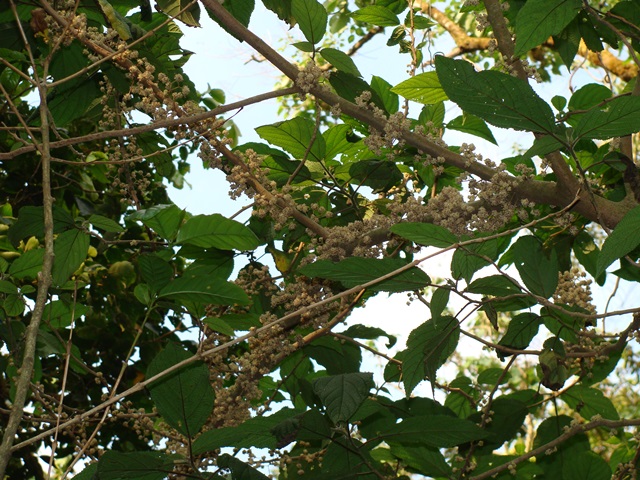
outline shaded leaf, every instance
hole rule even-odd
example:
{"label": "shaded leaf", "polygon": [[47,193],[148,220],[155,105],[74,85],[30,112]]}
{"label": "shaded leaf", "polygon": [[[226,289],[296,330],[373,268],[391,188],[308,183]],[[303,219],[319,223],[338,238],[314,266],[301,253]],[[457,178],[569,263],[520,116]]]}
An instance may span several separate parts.
{"label": "shaded leaf", "polygon": [[395,234],[412,241],[420,245],[437,247],[442,248],[446,248],[459,241],[459,239],[445,228],[434,224],[417,222],[415,223],[400,223],[392,226],[390,230]]}
{"label": "shaded leaf", "polygon": [[[311,277],[319,277],[341,282],[345,287],[350,288],[368,283],[407,265],[403,260],[391,258],[376,259],[372,258],[351,257],[336,263],[326,260],[319,260],[298,270],[301,274]],[[367,288],[373,291],[397,292],[418,290],[427,286],[430,282],[428,275],[416,267],[411,268]]]}
{"label": "shaded leaf", "polygon": [[486,438],[487,434],[473,422],[447,415],[425,415],[410,417],[395,425],[382,435],[385,441],[391,441],[403,444],[419,444],[439,448],[450,448],[476,440]]}
{"label": "shaded leaf", "polygon": [[185,302],[208,303],[219,305],[235,305],[233,304],[245,305],[250,303],[249,298],[242,288],[233,283],[222,280],[218,278],[198,275],[185,275],[175,279],[168,284],[159,292],[158,296],[161,297],[174,299],[180,302]]}
{"label": "shaded leaf", "polygon": [[640,243],[640,206],[638,206],[628,212],[617,225],[605,240],[597,260],[597,265],[596,276],[600,276],[613,261],[626,255],[636,248]]}
{"label": "shaded leaf", "polygon": [[207,431],[200,435],[193,445],[193,453],[197,455],[224,447],[249,448],[253,447],[273,449],[277,448],[277,438],[271,431],[286,420],[301,415],[304,411],[288,408],[284,408],[273,414],[268,416],[258,416],[249,419],[237,426],[220,428]]}
{"label": "shaded leaf", "polygon": [[409,396],[413,390],[425,377],[432,383],[436,381],[436,375],[437,371],[454,351],[458,344],[460,329],[458,321],[454,317],[445,316],[429,320],[412,331],[408,338],[402,366],[403,379],[406,395]]}
{"label": "shaded leaf", "polygon": [[313,383],[313,388],[325,407],[330,418],[335,423],[348,421],[357,410],[368,395],[370,390],[375,386],[372,373],[357,372],[318,378]]}
{"label": "shaded leaf", "polygon": [[545,42],[550,36],[558,34],[576,17],[582,5],[581,0],[529,0],[518,13],[516,24],[516,36],[515,55],[519,56],[531,49]]}
{"label": "shaded leaf", "polygon": [[8,272],[9,274],[17,279],[34,278],[42,268],[44,253],[43,247],[25,252],[12,262]]}
{"label": "shaded leaf", "polygon": [[204,248],[217,248],[223,250],[252,250],[258,247],[260,242],[252,230],[240,223],[234,220],[228,219],[219,214],[214,214],[210,215],[197,215],[188,220],[180,229],[176,239],[176,243],[193,245]]}
{"label": "shaded leaf", "polygon": [[624,96],[615,98],[601,107],[592,109],[581,117],[573,132],[575,140],[582,138],[597,139],[602,139],[629,135],[640,131],[640,97],[634,96]]}
{"label": "shaded leaf", "polygon": [[182,222],[186,215],[185,211],[172,204],[170,205],[156,205],[148,209],[143,210],[139,210],[128,216],[126,220],[139,221],[156,232],[162,237],[170,240],[174,239]]}
{"label": "shaded leaf", "polygon": [[97,473],[100,480],[123,480],[127,479],[136,480],[161,480],[167,477],[167,474],[173,470],[173,458],[165,454],[158,452],[120,452],[113,450],[105,452],[101,457],[97,465]]}
{"label": "shaded leaf", "polygon": [[492,71],[476,72],[471,64],[463,60],[454,60],[440,55],[435,58],[436,69],[440,83],[449,98],[456,103],[466,112],[473,114],[498,127],[546,133],[552,133],[555,125],[553,113],[550,106],[536,94],[529,84],[522,80],[500,72]]}
{"label": "shaded leaf", "polygon": [[[543,319],[534,313],[526,312],[513,317],[510,322],[506,332],[497,344],[514,349],[526,349],[537,334]],[[499,351],[496,352],[501,360],[510,355]]]}
{"label": "shaded leaf", "polygon": [[[169,425],[188,437],[192,437],[196,435],[207,420],[213,409],[214,401],[214,392],[209,379],[209,369],[201,362],[195,362],[169,374],[150,384],[149,388],[152,399],[160,414]],[[146,372],[146,377],[150,378],[184,360],[189,358],[193,355],[174,343],[170,343],[154,358]]]}
{"label": "shaded leaf", "polygon": [[86,220],[96,228],[101,229],[107,232],[119,233],[124,231],[124,228],[115,221],[109,218],[97,214],[93,214]]}
{"label": "shaded leaf", "polygon": [[541,243],[536,237],[529,235],[518,239],[512,248],[514,253],[514,263],[525,285],[535,294],[548,298],[555,292],[558,282],[558,277],[559,269],[557,257],[554,250],[549,255],[545,252]]}
{"label": "shaded leaf", "polygon": [[90,236],[86,233],[77,229],[73,229],[64,232],[58,235],[54,242],[54,251],[55,257],[52,272],[53,285],[63,285],[68,279],[78,268],[87,257],[90,241]]}
{"label": "shaded leaf", "polygon": [[610,399],[604,396],[604,394],[601,390],[580,385],[574,385],[559,397],[577,412],[586,420],[590,420],[594,415],[598,415],[606,419],[615,420],[619,420],[619,415],[615,407]]}

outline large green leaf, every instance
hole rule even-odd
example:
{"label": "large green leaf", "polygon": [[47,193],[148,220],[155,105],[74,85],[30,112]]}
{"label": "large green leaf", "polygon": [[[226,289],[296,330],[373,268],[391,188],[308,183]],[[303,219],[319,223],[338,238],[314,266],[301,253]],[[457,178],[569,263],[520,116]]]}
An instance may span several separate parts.
{"label": "large green leaf", "polygon": [[318,161],[324,158],[325,152],[325,142],[320,132],[316,132],[315,138],[312,144],[312,138],[316,129],[314,123],[302,117],[297,117],[293,119],[271,125],[262,126],[255,129],[259,136],[270,143],[278,146],[282,148],[298,159],[302,159],[308,150],[307,159]]}
{"label": "large green leaf", "polygon": [[[350,288],[370,282],[390,273],[406,265],[404,261],[400,259],[386,258],[382,259],[351,257],[336,263],[326,260],[317,261],[300,269],[300,273],[307,276],[324,278],[340,282],[348,288]],[[373,291],[397,292],[419,290],[430,284],[430,279],[426,273],[415,267],[410,268],[388,279],[369,287]]]}
{"label": "large green leaf", "polygon": [[97,475],[100,480],[161,480],[167,478],[167,472],[173,471],[173,466],[174,458],[160,452],[121,452],[113,450],[108,450],[101,456],[97,466]]}
{"label": "large green leaf", "polygon": [[402,369],[403,379],[406,395],[409,396],[413,390],[426,377],[431,383],[435,382],[437,371],[455,350],[458,344],[460,332],[459,322],[453,317],[445,316],[428,320],[411,332],[407,341],[407,348],[404,354]]}
{"label": "large green leaf", "polygon": [[559,267],[556,254],[553,249],[549,255],[545,252],[541,243],[536,237],[530,235],[519,238],[513,247],[514,263],[525,285],[535,294],[548,298],[555,292],[558,282]]}
{"label": "large green leaf", "polygon": [[362,76],[352,58],[345,53],[334,48],[324,48],[319,52],[323,58],[337,69],[358,77]]}
{"label": "large green leaf", "polygon": [[[43,207],[31,206],[26,206],[19,209],[18,219],[11,227],[8,232],[8,237],[13,245],[17,245],[22,240],[28,237],[35,236],[41,239],[44,235],[44,214]],[[59,233],[74,226],[74,218],[65,210],[53,207],[54,229],[54,234]]]}
{"label": "large green leaf", "polygon": [[554,116],[551,107],[539,97],[527,82],[509,75],[495,71],[476,72],[471,64],[463,60],[454,60],[440,55],[435,58],[436,69],[440,83],[449,98],[456,103],[465,111],[481,118],[493,125],[500,127],[544,133],[551,133],[554,128]]}
{"label": "large green leaf", "polygon": [[640,131],[640,97],[634,96],[625,96],[623,97],[618,97],[598,108],[594,108],[582,116],[575,128],[573,134],[575,141],[581,138],[598,139],[602,139],[629,135]]}
{"label": "large green leaf", "polygon": [[519,56],[531,49],[547,41],[550,36],[558,34],[576,17],[582,5],[581,0],[528,0],[518,13],[516,24],[516,38],[515,55]]}
{"label": "large green leaf", "polygon": [[609,465],[606,460],[594,452],[581,452],[571,458],[571,462],[567,462],[563,467],[562,472],[562,480],[610,480],[612,477],[612,469]]}
{"label": "large green leaf", "polygon": [[156,254],[147,254],[139,256],[138,260],[138,264],[141,275],[144,280],[155,293],[160,290],[170,282],[174,275],[174,270],[172,266],[158,255]]}
{"label": "large green leaf", "polygon": [[211,278],[205,275],[191,275],[187,274],[174,280],[169,283],[159,292],[158,296],[174,299],[180,302],[210,303],[217,305],[233,305],[235,304],[246,305],[250,303],[249,298],[243,289],[233,283],[225,281],[215,277]]}
{"label": "large green leaf", "polygon": [[467,113],[459,116],[447,123],[446,128],[459,131],[477,136],[494,144],[497,145],[497,142],[491,131],[483,120],[473,115]]}
{"label": "large green leaf", "polygon": [[52,273],[53,285],[63,285],[71,274],[77,270],[86,258],[90,242],[90,236],[81,230],[77,229],[72,229],[62,233],[55,239],[54,246],[54,251],[55,255]]}
{"label": "large green leaf", "polygon": [[17,279],[34,278],[42,268],[44,255],[44,248],[38,248],[26,252],[12,262],[8,273]]}
{"label": "large green leaf", "polygon": [[380,5],[371,5],[360,9],[352,13],[352,18],[358,21],[364,22],[379,26],[394,26],[399,24],[400,22],[397,16],[390,9]]}
{"label": "large green leaf", "polygon": [[239,425],[234,427],[228,427],[210,430],[200,435],[193,445],[193,453],[197,455],[224,447],[248,448],[252,447],[274,449],[278,447],[277,437],[273,434],[272,430],[280,424],[303,413],[303,411],[289,408],[284,408],[269,416],[259,416],[251,418]]}
{"label": "large green leaf", "polygon": [[156,205],[147,209],[137,211],[127,217],[128,220],[141,221],[143,224],[152,229],[164,238],[171,240],[175,238],[176,234],[186,215],[185,211],[174,205]]}
{"label": "large green leaf", "polygon": [[408,418],[390,428],[382,435],[385,440],[411,445],[419,444],[439,448],[452,448],[458,445],[485,438],[487,434],[473,422],[448,415],[421,415]]}
{"label": "large green leaf", "polygon": [[223,250],[252,250],[258,247],[260,242],[252,230],[240,223],[234,220],[228,219],[219,214],[213,214],[211,215],[197,215],[188,220],[180,229],[176,239],[176,243],[183,244],[188,244],[204,248],[217,248]]}
{"label": "large green leaf", "polygon": [[[181,21],[187,25],[195,27],[200,27],[199,19],[200,17],[200,8],[198,3],[193,4],[190,0],[156,0],[156,8],[171,17],[174,17]],[[182,10],[191,4],[190,8],[183,11]]]}
{"label": "large green leaf", "polygon": [[619,415],[614,405],[610,399],[605,396],[601,390],[580,385],[574,385],[559,397],[577,412],[586,420],[590,420],[594,415],[598,415],[606,419],[615,420],[619,420]]}
{"label": "large green leaf", "polygon": [[442,248],[446,248],[459,241],[459,239],[445,228],[434,224],[417,222],[415,223],[401,223],[392,226],[390,230],[395,234],[412,241],[420,245],[437,247]]}
{"label": "large green leaf", "polygon": [[[187,437],[193,437],[198,433],[209,417],[213,409],[214,401],[214,392],[209,379],[209,371],[206,365],[200,362],[190,364],[171,373],[150,384],[151,397],[159,412],[167,423]],[[169,343],[153,360],[149,366],[146,373],[148,379],[178,363],[191,357],[193,355],[174,343]]]}
{"label": "large green leaf", "polygon": [[[542,323],[542,318],[535,314],[530,312],[525,312],[513,317],[509,323],[507,331],[499,341],[499,345],[515,349],[526,349],[538,332],[539,328]],[[503,360],[508,354],[502,353],[498,351],[498,356]]]}
{"label": "large green leaf", "polygon": [[423,475],[439,478],[450,478],[452,470],[446,461],[443,455],[438,449],[418,444],[412,445],[389,442],[389,448],[394,457],[400,458],[405,464]]}
{"label": "large green leaf", "polygon": [[221,468],[227,469],[232,472],[231,477],[234,480],[271,480],[266,475],[253,467],[229,454],[221,454],[217,459],[217,466]]}
{"label": "large green leaf", "polygon": [[73,320],[78,320],[82,315],[86,314],[89,310],[87,306],[78,303],[74,305],[61,300],[55,300],[45,305],[43,313],[43,319],[52,329],[65,328],[69,326]]}
{"label": "large green leaf", "polygon": [[359,372],[357,373],[349,373],[319,378],[314,381],[313,386],[314,391],[318,396],[327,410],[328,415],[334,423],[345,422],[349,420],[369,394],[369,391],[374,387],[373,374],[369,373]]}
{"label": "large green leaf", "polygon": [[292,0],[291,5],[291,13],[297,22],[299,27],[307,40],[313,44],[317,44],[323,37],[327,29],[327,21],[328,17],[327,12],[321,4],[315,0]]}
{"label": "large green leaf", "polygon": [[396,113],[399,108],[399,100],[398,95],[393,92],[393,88],[391,84],[382,78],[375,75],[372,75],[371,84],[372,91],[376,93],[383,101],[385,110],[390,114]]}
{"label": "large green leaf", "polygon": [[600,253],[597,259],[597,267],[596,276],[600,276],[613,261],[626,255],[636,248],[640,243],[640,205],[627,213],[605,240]]}
{"label": "large green leaf", "polygon": [[449,99],[442,86],[436,72],[432,71],[416,75],[402,82],[391,89],[391,91],[407,99],[428,105],[432,105]]}

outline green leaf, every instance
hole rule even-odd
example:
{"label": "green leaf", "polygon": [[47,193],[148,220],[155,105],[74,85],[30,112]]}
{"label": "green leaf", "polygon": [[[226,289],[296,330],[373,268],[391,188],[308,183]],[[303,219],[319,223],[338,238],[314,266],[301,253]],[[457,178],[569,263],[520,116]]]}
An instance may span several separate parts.
{"label": "green leaf", "polygon": [[73,229],[62,233],[54,240],[54,251],[55,255],[52,273],[53,285],[61,285],[65,283],[73,272],[74,273],[86,258],[90,243],[90,236],[81,230]]}
{"label": "green leaf", "polygon": [[140,210],[128,216],[127,219],[133,221],[141,221],[143,224],[152,229],[164,238],[171,240],[175,238],[179,228],[182,223],[186,213],[175,205],[157,205],[145,210]]}
{"label": "green leaf", "polygon": [[108,450],[101,456],[97,466],[97,473],[100,480],[162,480],[166,478],[168,472],[173,471],[173,458],[163,453],[157,452],[120,452],[113,450]]}
{"label": "green leaf", "polygon": [[23,297],[17,294],[8,294],[2,302],[2,307],[7,317],[15,317],[20,316],[24,313],[25,303]]}
{"label": "green leaf", "polygon": [[467,292],[500,297],[513,295],[522,293],[521,289],[509,279],[503,275],[491,275],[493,276],[483,277],[473,281],[466,289]]}
{"label": "green leaf", "polygon": [[432,71],[416,75],[402,82],[391,89],[391,91],[407,99],[428,105],[432,105],[449,99],[439,80],[437,73]]}
{"label": "green leaf", "polygon": [[43,320],[53,329],[65,328],[71,325],[72,320],[76,321],[83,315],[89,312],[89,308],[82,304],[77,303],[74,305],[68,303],[61,300],[55,300],[45,305],[43,312]]}
{"label": "green leaf", "polygon": [[328,17],[327,12],[321,4],[315,0],[292,0],[291,5],[291,13],[297,22],[300,29],[307,40],[313,44],[317,44],[323,37],[327,29],[327,23]]}
{"label": "green leaf", "polygon": [[[198,3],[194,4],[189,0],[156,0],[156,8],[160,11],[164,12],[167,16],[176,18],[189,26],[196,27],[200,27],[199,19],[200,17],[200,9]],[[184,11],[181,10],[190,5],[192,6]]]}
{"label": "green leaf", "polygon": [[325,156],[327,160],[333,160],[338,155],[352,148],[354,144],[347,140],[347,134],[352,130],[347,124],[337,124],[339,125],[334,125],[328,128],[322,135],[325,141],[326,149]]}
{"label": "green leaf", "polygon": [[[507,347],[517,349],[526,349],[537,334],[543,319],[534,313],[526,312],[518,315],[512,318],[505,334],[500,340],[498,344]],[[498,351],[498,357],[502,360],[509,355]]]}
{"label": "green leaf", "polygon": [[198,455],[224,447],[247,448],[253,447],[258,448],[276,449],[278,445],[276,436],[272,432],[273,429],[288,419],[293,418],[303,413],[302,411],[289,408],[284,408],[269,416],[258,416],[249,419],[237,426],[214,429],[207,431],[200,435],[193,445],[193,454]]}
{"label": "green leaf", "polygon": [[400,22],[397,16],[389,9],[383,6],[375,5],[371,5],[360,9],[352,13],[351,16],[357,21],[368,23],[382,27],[399,25]]}
{"label": "green leaf", "polygon": [[18,289],[16,285],[11,282],[7,280],[0,280],[0,293],[5,294],[18,294]]}
{"label": "green leaf", "polygon": [[[587,452],[591,449],[588,436],[582,432],[557,445],[555,453],[550,454],[546,453],[542,453],[536,457],[536,464],[540,465],[545,471],[543,478],[564,479],[563,472],[564,465],[573,465],[574,459],[583,452]],[[564,433],[564,429],[573,425],[573,418],[565,415],[558,415],[546,419],[539,425],[536,434],[533,447],[537,448],[549,442],[554,440]]]}
{"label": "green leaf", "polygon": [[528,83],[510,75],[494,71],[476,72],[471,64],[463,60],[453,60],[440,55],[435,58],[436,69],[440,83],[449,98],[460,106],[464,111],[480,117],[494,126],[519,130],[526,130],[543,133],[552,133],[555,125],[553,112],[550,106],[538,96]]}
{"label": "green leaf", "polygon": [[198,215],[191,218],[180,228],[176,239],[176,243],[181,244],[188,244],[204,248],[217,248],[223,250],[253,250],[259,246],[260,242],[252,230],[240,223],[234,220],[228,219],[219,214],[213,214],[211,215]]}
{"label": "green leaf", "polygon": [[[337,263],[326,260],[319,260],[298,270],[300,273],[309,277],[318,277],[341,282],[345,287],[350,288],[370,282],[390,273],[406,265],[402,259],[386,258],[380,259],[356,257],[350,257]],[[415,267],[411,268],[377,284],[367,287],[372,291],[398,292],[419,290],[430,284],[430,279],[426,273]]]}
{"label": "green leaf", "polygon": [[531,49],[545,42],[550,36],[558,34],[575,18],[581,8],[582,4],[581,0],[529,0],[518,13],[516,24],[516,38],[515,55],[519,56]]}
{"label": "green leaf", "polygon": [[393,225],[390,229],[393,233],[421,245],[428,246],[432,246],[440,248],[446,248],[459,241],[459,239],[445,228],[434,224],[414,222],[416,223],[402,223]]}
{"label": "green leaf", "polygon": [[91,224],[96,228],[109,232],[116,233],[123,232],[124,228],[115,221],[111,219],[97,214],[92,214],[86,221]]}
{"label": "green leaf", "polygon": [[[201,362],[196,362],[183,367],[169,374],[150,384],[149,388],[151,397],[159,412],[167,423],[186,436],[193,437],[198,433],[209,417],[213,409],[214,401],[214,392],[209,379],[209,371],[206,365]],[[189,358],[193,355],[174,343],[169,343],[153,360],[147,369],[146,377],[150,378],[184,360]]]}
{"label": "green leaf", "polygon": [[514,253],[514,263],[525,285],[535,294],[548,298],[555,292],[558,282],[559,267],[555,250],[552,250],[550,256],[545,252],[541,243],[536,237],[529,235],[518,239],[512,248]]}
{"label": "green leaf", "polygon": [[432,318],[436,318],[440,317],[442,313],[448,305],[450,293],[450,289],[442,287],[435,290],[430,300],[429,305],[430,310]]}
{"label": "green leaf", "polygon": [[445,316],[429,320],[412,331],[408,338],[402,366],[403,379],[406,395],[409,396],[413,390],[425,377],[432,383],[436,381],[436,374],[438,370],[455,350],[459,340],[460,330],[459,323],[454,317]]}
{"label": "green leaf", "polygon": [[[44,218],[43,207],[24,206],[20,209],[17,221],[11,227],[8,232],[8,237],[13,245],[18,245],[20,241],[28,237],[35,236],[41,239],[44,235]],[[53,208],[54,225],[54,234],[59,233],[70,228],[74,227],[75,222],[73,217],[66,211],[60,208]]]}
{"label": "green leaf", "polygon": [[348,421],[357,410],[369,394],[369,391],[375,386],[372,373],[357,372],[318,378],[313,383],[313,388],[327,410],[328,417],[335,423]]}
{"label": "green leaf", "polygon": [[510,240],[503,238],[495,238],[478,243],[466,245],[457,249],[453,256],[451,264],[452,275],[456,278],[464,278],[469,284],[475,272],[490,264],[484,257],[487,257],[492,260],[496,260],[498,256],[508,244]]}
{"label": "green leaf", "polygon": [[604,394],[601,390],[580,385],[574,385],[559,397],[564,401],[573,409],[577,412],[586,420],[590,420],[593,416],[598,415],[606,419],[615,420],[619,420],[619,415],[615,407],[610,399],[604,396]]}
{"label": "green leaf", "polygon": [[20,280],[27,278],[35,278],[42,268],[44,253],[44,248],[38,248],[26,252],[12,262],[8,274]]}
{"label": "green leaf", "polygon": [[483,120],[473,115],[464,113],[462,116],[457,117],[451,121],[447,123],[446,128],[459,131],[473,135],[488,141],[496,145],[498,144],[491,131]]}
{"label": "green leaf", "polygon": [[569,101],[568,106],[570,111],[581,110],[588,110],[609,99],[612,95],[612,91],[603,85],[599,84],[587,84],[575,91]]}
{"label": "green leaf", "polygon": [[138,259],[138,265],[142,278],[155,293],[160,290],[170,282],[174,275],[174,270],[172,266],[158,255],[156,254],[143,254]]}
{"label": "green leaf", "polygon": [[217,457],[217,465],[218,467],[230,470],[232,473],[231,479],[235,480],[271,480],[267,476],[244,462],[226,453]]}
{"label": "green leaf", "polygon": [[246,305],[250,303],[250,299],[242,288],[230,282],[224,281],[218,278],[201,275],[185,275],[175,279],[168,284],[159,292],[158,296],[161,297],[174,299],[182,303],[186,302],[207,303],[218,305]]}
{"label": "green leaf", "polygon": [[397,340],[397,338],[381,328],[371,327],[359,324],[355,324],[350,326],[346,331],[341,332],[341,334],[352,338],[369,339],[376,339],[383,336],[388,339],[387,347],[390,348],[394,346]]}
{"label": "green leaf", "polygon": [[640,97],[634,96],[616,97],[599,108],[592,109],[581,117],[573,132],[573,136],[576,141],[581,138],[596,139],[602,139],[629,135],[640,131]]}
{"label": "green leaf", "polygon": [[617,225],[605,240],[597,260],[597,266],[596,277],[601,275],[612,262],[619,258],[623,257],[640,245],[640,206],[638,206],[628,212]]}
{"label": "green leaf", "polygon": [[417,444],[416,445],[402,444],[393,442],[389,442],[389,448],[394,457],[401,459],[407,466],[421,474],[429,477],[444,478],[451,478],[452,470],[446,461],[443,455],[438,449]]}
{"label": "green leaf", "polygon": [[224,2],[223,5],[227,11],[229,11],[233,16],[233,17],[246,27],[250,26],[249,25],[250,19],[255,7],[255,0],[236,0],[232,1]]}
{"label": "green leaf", "polygon": [[324,48],[320,51],[320,55],[337,69],[358,77],[362,76],[352,58],[345,53],[334,48]]}
{"label": "green leaf", "polygon": [[316,129],[314,123],[302,117],[297,117],[293,119],[271,125],[262,126],[255,129],[256,133],[262,138],[272,144],[281,147],[292,155],[297,159],[303,159],[308,150],[307,158],[312,160],[319,161],[323,159],[325,155],[325,144],[324,139],[318,131],[312,144],[311,141]]}
{"label": "green leaf", "polygon": [[387,441],[391,441],[406,445],[412,445],[419,444],[439,448],[452,448],[458,445],[485,438],[487,434],[473,422],[446,415],[421,415],[408,418],[390,428],[381,436]]}
{"label": "green leaf", "polygon": [[392,91],[393,86],[385,80],[383,78],[373,75],[371,82],[371,88],[383,101],[385,110],[390,114],[396,113],[399,108],[399,99],[397,94]]}
{"label": "green leaf", "polygon": [[348,169],[349,176],[360,184],[372,188],[374,193],[384,192],[395,186],[401,181],[403,177],[401,172],[394,161],[386,160],[371,160],[363,160],[350,164],[345,165],[336,169],[336,175],[341,179],[344,169]]}
{"label": "green leaf", "polygon": [[612,470],[608,463],[599,455],[593,452],[582,452],[571,458],[571,462],[567,462],[563,467],[562,472],[562,480],[582,480],[586,479],[593,480],[610,480],[612,477]]}

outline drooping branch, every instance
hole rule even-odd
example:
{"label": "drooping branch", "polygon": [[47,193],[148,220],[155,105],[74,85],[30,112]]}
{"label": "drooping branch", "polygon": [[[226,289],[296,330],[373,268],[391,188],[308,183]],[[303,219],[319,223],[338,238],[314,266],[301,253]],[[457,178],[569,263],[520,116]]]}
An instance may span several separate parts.
{"label": "drooping branch", "polygon": [[[515,197],[526,198],[536,203],[564,207],[573,201],[575,193],[579,191],[577,181],[560,155],[557,152],[553,158],[560,177],[564,179],[566,183],[542,181],[525,181],[514,187]],[[298,78],[299,70],[265,42],[238,21],[216,0],[203,0],[204,5],[230,33],[244,40],[286,76],[295,82]],[[399,132],[400,138],[410,145],[435,158],[442,157],[447,163],[489,182],[498,171],[477,162],[469,162],[469,159],[432,142],[428,138],[405,129]],[[598,222],[612,229],[632,206],[613,202],[601,197],[589,198],[583,190],[584,199],[575,206],[576,212],[593,221]],[[387,119],[375,115],[371,111],[351,103],[322,86],[314,86],[310,92],[331,106],[337,106],[344,113],[365,123],[378,132],[384,132],[387,125]]]}

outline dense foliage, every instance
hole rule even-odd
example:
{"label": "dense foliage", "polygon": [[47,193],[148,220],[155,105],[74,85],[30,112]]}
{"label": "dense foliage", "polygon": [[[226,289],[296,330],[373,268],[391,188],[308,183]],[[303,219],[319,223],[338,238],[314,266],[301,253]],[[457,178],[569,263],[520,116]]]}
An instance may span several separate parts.
{"label": "dense foliage", "polygon": [[[454,0],[434,5],[418,0],[261,0],[265,7],[297,36],[296,52],[285,57],[252,32],[254,0],[8,0],[0,3],[0,304],[1,419],[0,478],[157,479],[167,478],[248,479],[534,478],[590,480],[635,478],[640,458],[637,333],[640,329],[640,306],[612,312],[609,306],[616,293],[640,281],[640,181],[637,133],[640,129],[640,4],[634,0]],[[201,93],[183,71],[184,64],[201,60],[179,44],[185,28],[199,25],[202,13],[281,73],[283,87],[230,104],[216,87]],[[231,196],[252,213],[246,223],[217,213],[193,215],[170,202],[167,184],[181,188],[195,162],[226,172]],[[375,296],[408,293],[417,320],[403,347],[397,349],[398,318],[389,318],[384,329],[347,320]],[[371,40],[383,37],[391,55],[404,55],[409,66],[406,80],[393,86],[385,78],[385,66],[366,79],[358,67],[358,52]],[[269,98],[280,98],[284,121],[254,127],[262,141],[243,144],[231,116]],[[490,160],[481,154],[482,145],[495,144],[500,128],[518,132],[522,141],[508,158]],[[545,102],[536,83],[568,85],[565,93]],[[431,263],[450,257],[447,278],[429,275]],[[590,79],[574,89],[574,74],[587,71]]]}

